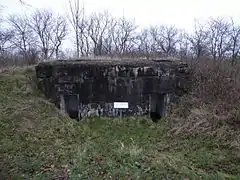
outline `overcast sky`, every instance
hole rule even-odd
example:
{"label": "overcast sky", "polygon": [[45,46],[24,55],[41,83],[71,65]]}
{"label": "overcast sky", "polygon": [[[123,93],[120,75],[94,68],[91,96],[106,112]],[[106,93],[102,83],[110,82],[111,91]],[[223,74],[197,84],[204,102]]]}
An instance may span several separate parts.
{"label": "overcast sky", "polygon": [[[224,16],[231,16],[239,22],[240,18],[240,0],[80,0],[81,4],[83,2],[87,13],[96,12],[107,10],[116,17],[124,15],[128,18],[134,18],[136,23],[141,26],[155,25],[160,24],[172,24],[179,28],[184,28],[191,31],[194,22],[194,18],[201,19],[203,21],[209,17]],[[32,6],[31,8],[25,8],[21,6],[18,0],[0,0],[0,4],[4,6],[4,14],[28,12],[37,8],[46,8],[51,9],[55,12],[64,14],[68,12],[68,4],[69,0],[23,0],[28,4]]]}

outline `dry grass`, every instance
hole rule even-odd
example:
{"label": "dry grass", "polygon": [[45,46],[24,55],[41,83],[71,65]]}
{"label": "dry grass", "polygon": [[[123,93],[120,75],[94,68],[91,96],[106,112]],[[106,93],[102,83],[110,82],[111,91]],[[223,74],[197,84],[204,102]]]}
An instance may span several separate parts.
{"label": "dry grass", "polygon": [[205,134],[217,135],[224,140],[228,139],[228,143],[232,144],[234,141],[235,146],[239,146],[240,142],[236,143],[236,139],[240,140],[240,68],[240,63],[232,66],[230,62],[222,61],[204,60],[200,60],[193,63],[191,63],[193,72],[193,82],[191,92],[182,98],[174,107],[172,118],[175,120],[174,127],[172,131],[176,134],[190,135]]}
{"label": "dry grass", "polygon": [[20,67],[32,65],[36,64],[38,62],[38,58],[36,56],[32,55],[23,56],[7,54],[5,55],[0,55],[0,73],[5,70],[13,67]]}

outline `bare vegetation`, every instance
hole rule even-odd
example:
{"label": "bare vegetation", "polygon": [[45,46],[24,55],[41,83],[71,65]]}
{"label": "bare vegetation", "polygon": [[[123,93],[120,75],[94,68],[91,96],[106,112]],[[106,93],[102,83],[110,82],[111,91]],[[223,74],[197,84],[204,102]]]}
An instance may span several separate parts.
{"label": "bare vegetation", "polygon": [[176,124],[173,130],[174,134],[197,135],[199,134],[204,135],[208,134],[215,135],[219,135],[223,139],[228,137],[228,143],[233,143],[239,147],[240,143],[240,103],[240,65],[238,64],[232,66],[230,62],[204,59],[193,65],[193,83],[191,92],[183,97],[176,106],[173,111],[173,118]]}
{"label": "bare vegetation", "polygon": [[94,13],[87,15],[86,10],[78,0],[69,0],[69,11],[67,16],[56,14],[46,9],[37,10],[30,15],[16,14],[12,14],[7,17],[1,16],[0,27],[0,55],[1,67],[7,66],[10,57],[17,57],[28,58],[27,62],[20,61],[23,63],[33,63],[47,59],[62,59],[86,57],[141,57],[146,59],[164,57],[177,57],[183,59],[196,59],[211,58],[215,60],[229,60],[234,64],[239,60],[240,42],[240,25],[235,22],[232,18],[219,17],[215,18],[210,18],[208,22],[203,24],[195,20],[194,33],[189,33],[172,25],[165,24],[147,27],[143,29],[135,23],[134,19],[128,19],[124,16],[120,18],[113,17],[108,11]]}

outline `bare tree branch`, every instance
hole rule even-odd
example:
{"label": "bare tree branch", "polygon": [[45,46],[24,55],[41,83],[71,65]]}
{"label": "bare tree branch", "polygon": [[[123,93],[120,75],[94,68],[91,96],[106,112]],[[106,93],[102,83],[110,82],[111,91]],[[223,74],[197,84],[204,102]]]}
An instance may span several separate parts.
{"label": "bare tree branch", "polygon": [[179,31],[174,26],[170,26],[162,25],[158,27],[152,27],[150,33],[151,31],[151,35],[155,42],[155,50],[160,51],[160,53],[164,56],[171,56],[175,54],[176,52],[176,46],[179,40],[178,39]]}
{"label": "bare tree branch", "polygon": [[232,62],[233,64],[235,60],[239,54],[240,50],[240,25],[236,25],[231,17],[231,25],[230,29],[231,28],[230,32],[231,40],[231,52]]}
{"label": "bare tree branch", "polygon": [[211,19],[209,22],[208,38],[210,46],[209,48],[212,56],[215,60],[216,58],[220,59],[223,59],[226,54],[226,52],[230,50],[230,38],[229,33],[230,25],[225,19],[221,18],[217,18],[215,19]]}
{"label": "bare tree branch", "polygon": [[15,15],[10,15],[7,19],[8,22],[11,27],[11,29],[14,33],[14,37],[11,40],[11,42],[15,48],[17,48],[23,55],[27,55],[27,53],[30,49],[34,47],[36,43],[32,29],[30,28],[28,19],[26,16],[22,16],[14,14]]}
{"label": "bare tree branch", "polygon": [[111,18],[108,12],[106,11],[103,13],[99,13],[97,14],[95,13],[90,16],[88,30],[89,37],[91,38],[93,45],[93,53],[95,56],[99,56],[103,55],[103,44],[104,38],[106,35],[107,28],[111,21]]}
{"label": "bare tree branch", "polygon": [[7,30],[4,31],[3,29],[1,32],[0,30],[0,52],[2,56],[11,46],[10,41],[13,37],[14,35],[13,31]]}
{"label": "bare tree branch", "polygon": [[69,0],[70,13],[68,17],[68,19],[70,22],[73,28],[75,36],[76,45],[77,57],[81,56],[80,55],[80,50],[81,48],[81,53],[83,56],[83,49],[84,45],[83,36],[83,26],[85,25],[84,18],[84,8],[80,9],[80,7],[79,0]]}
{"label": "bare tree branch", "polygon": [[195,57],[200,58],[202,56],[207,55],[208,48],[207,45],[208,32],[207,31],[205,28],[206,27],[195,20],[194,29],[194,30],[193,34],[189,35],[188,33],[187,38],[188,39],[190,43],[190,47],[194,56],[197,56]]}
{"label": "bare tree branch", "polygon": [[67,35],[67,24],[66,20],[62,16],[58,16],[55,23],[53,33],[53,37],[52,35],[51,40],[54,46],[56,59],[60,58],[59,57],[59,53],[60,49],[59,49]]}
{"label": "bare tree branch", "polygon": [[52,12],[45,10],[39,11],[38,9],[32,16],[30,24],[31,27],[38,37],[38,45],[43,53],[43,57],[44,59],[48,59],[52,57],[55,51],[56,58],[58,58],[59,49],[61,45],[67,34],[67,27],[66,20],[62,17],[61,16],[55,17]]}

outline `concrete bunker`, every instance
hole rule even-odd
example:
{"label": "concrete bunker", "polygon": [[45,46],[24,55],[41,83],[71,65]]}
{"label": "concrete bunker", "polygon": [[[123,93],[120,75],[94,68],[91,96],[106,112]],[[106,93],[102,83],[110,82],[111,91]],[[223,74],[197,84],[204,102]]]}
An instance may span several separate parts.
{"label": "concrete bunker", "polygon": [[121,109],[122,116],[140,116],[147,115],[151,117],[154,122],[162,117],[167,116],[169,110],[169,106],[173,99],[188,88],[189,82],[189,75],[187,72],[187,65],[182,63],[168,60],[139,60],[126,59],[124,60],[68,60],[52,61],[39,63],[36,67],[36,73],[39,87],[46,96],[59,108],[63,111],[69,114],[70,118],[79,119],[91,116],[103,116],[114,117],[120,115],[120,109],[114,109],[113,102],[128,102],[129,106],[128,109]]}

